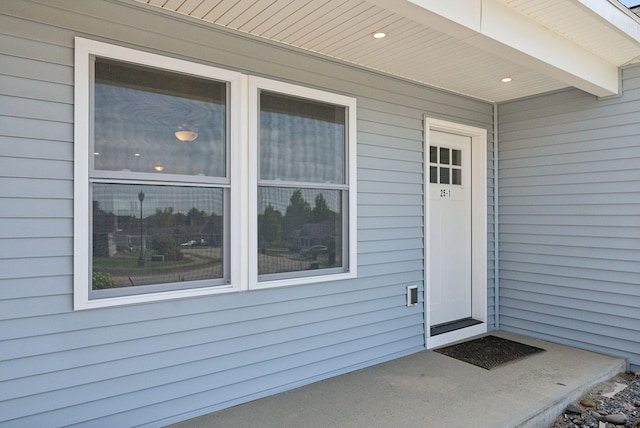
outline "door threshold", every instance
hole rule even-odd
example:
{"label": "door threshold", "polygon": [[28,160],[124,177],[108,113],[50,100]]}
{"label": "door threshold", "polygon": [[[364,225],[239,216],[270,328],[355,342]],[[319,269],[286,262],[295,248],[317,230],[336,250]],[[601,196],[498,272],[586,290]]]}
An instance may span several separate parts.
{"label": "door threshold", "polygon": [[482,321],[471,318],[465,318],[463,319],[457,320],[437,325],[430,328],[430,335],[431,337],[445,333],[476,325],[482,323]]}
{"label": "door threshold", "polygon": [[[486,321],[480,321],[476,319],[468,318],[469,319],[459,320],[451,323],[441,324],[429,329],[429,337],[426,338],[426,348],[431,349],[463,340],[476,336],[484,334],[489,330]],[[432,331],[441,327],[443,328],[438,334],[434,335]],[[449,327],[445,330],[445,326]],[[460,322],[465,320],[465,323]]]}

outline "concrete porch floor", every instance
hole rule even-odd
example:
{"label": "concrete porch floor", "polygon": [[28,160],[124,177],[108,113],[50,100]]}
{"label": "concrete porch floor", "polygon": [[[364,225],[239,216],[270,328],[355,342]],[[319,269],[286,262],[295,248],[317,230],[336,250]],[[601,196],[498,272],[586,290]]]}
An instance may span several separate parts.
{"label": "concrete porch floor", "polygon": [[542,348],[547,351],[493,369],[489,371],[429,350],[329,379],[279,394],[175,424],[172,428],[237,427],[253,427],[257,428],[398,427],[548,427],[567,405],[592,386],[608,379],[625,370],[627,364],[624,360],[500,331],[495,331],[490,334]]}

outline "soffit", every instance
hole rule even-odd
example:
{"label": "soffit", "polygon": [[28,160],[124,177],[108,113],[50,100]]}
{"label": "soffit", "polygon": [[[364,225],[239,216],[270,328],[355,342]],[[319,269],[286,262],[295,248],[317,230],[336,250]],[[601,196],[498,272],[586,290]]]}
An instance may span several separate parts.
{"label": "soffit", "polygon": [[[618,66],[640,62],[639,28],[640,19],[623,6],[619,4],[619,11],[614,10],[618,3],[614,1],[598,0],[603,5],[610,5],[615,7],[607,12],[615,14],[610,23],[589,6],[593,1],[523,0],[498,0],[569,40],[582,48],[595,54]],[[630,34],[624,34],[614,28],[618,24],[622,29],[629,24],[637,28],[631,28]]]}
{"label": "soffit", "polygon": [[[470,42],[475,34],[473,30],[443,18],[441,25],[432,25],[434,15],[424,16],[414,15],[410,9],[402,9],[406,4],[416,2],[401,0],[134,0],[166,11],[221,26],[352,63],[386,73],[487,101],[503,101],[560,89],[577,84],[560,73],[545,72],[544,67],[532,67],[531,62],[513,54],[513,49],[493,49],[493,44]],[[495,0],[500,4],[587,50],[593,57],[616,66],[629,62],[633,49],[639,49],[638,44],[618,34],[581,5],[579,0]],[[372,33],[379,30],[386,32],[389,36],[380,40],[372,39]],[[511,84],[501,84],[500,79],[506,76],[514,78]],[[478,4],[484,0],[459,0],[459,3]],[[613,49],[621,41],[632,46]],[[589,31],[579,26],[590,25]]]}

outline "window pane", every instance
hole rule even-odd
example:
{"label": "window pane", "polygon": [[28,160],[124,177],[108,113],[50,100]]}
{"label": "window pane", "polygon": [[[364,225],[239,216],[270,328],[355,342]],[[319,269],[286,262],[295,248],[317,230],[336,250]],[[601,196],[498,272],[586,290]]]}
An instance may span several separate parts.
{"label": "window pane", "polygon": [[440,170],[440,183],[443,184],[450,184],[450,170],[449,168],[441,167]]}
{"label": "window pane", "polygon": [[452,150],[452,165],[459,166],[461,166],[461,150],[453,149]]}
{"label": "window pane", "polygon": [[263,92],[260,95],[260,178],[264,180],[275,180],[340,184],[345,184],[345,144],[346,135],[345,118],[346,112],[345,107],[295,98],[285,95]]}
{"label": "window pane", "polygon": [[438,183],[438,167],[434,166],[430,166],[430,183]]}
{"label": "window pane", "polygon": [[438,148],[434,146],[430,146],[430,163],[438,163]]}
{"label": "window pane", "polygon": [[447,166],[450,162],[450,149],[441,147],[440,150],[440,164],[447,164]]}
{"label": "window pane", "polygon": [[95,64],[94,107],[94,165],[96,170],[122,171],[226,177],[226,83],[137,66],[96,57]]}
{"label": "window pane", "polygon": [[339,267],[343,267],[342,244],[342,202],[343,192],[338,190],[299,189],[272,187],[258,187],[258,271],[259,275]]}
{"label": "window pane", "polygon": [[215,188],[110,184],[94,184],[92,188],[93,194],[93,221],[92,225],[93,251],[93,276],[92,289],[125,287],[223,278],[223,190]]}
{"label": "window pane", "polygon": [[452,169],[451,174],[452,172],[452,184],[457,185],[461,185],[462,183],[461,175],[462,171],[461,169]]}

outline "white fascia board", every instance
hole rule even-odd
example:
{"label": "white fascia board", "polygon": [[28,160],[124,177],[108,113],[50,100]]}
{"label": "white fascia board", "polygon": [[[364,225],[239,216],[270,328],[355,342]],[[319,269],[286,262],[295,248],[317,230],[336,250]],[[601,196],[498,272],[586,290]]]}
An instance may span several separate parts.
{"label": "white fascia board", "polygon": [[[600,97],[615,95],[619,93],[619,74],[617,66],[589,52],[567,39],[494,0],[368,0],[379,6],[449,35],[484,50],[548,76],[569,86],[573,86]],[[567,1],[602,2],[602,0],[565,0]]]}

